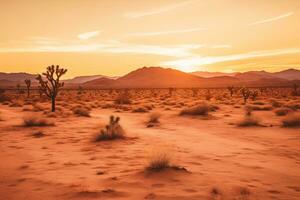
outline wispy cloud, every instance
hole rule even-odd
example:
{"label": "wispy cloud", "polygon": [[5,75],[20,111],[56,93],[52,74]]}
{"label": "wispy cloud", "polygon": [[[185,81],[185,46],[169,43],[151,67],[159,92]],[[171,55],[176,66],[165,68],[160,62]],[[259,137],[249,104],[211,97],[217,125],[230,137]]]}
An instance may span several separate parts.
{"label": "wispy cloud", "polygon": [[185,59],[181,59],[163,62],[160,64],[164,66],[179,67],[183,67],[198,66],[217,63],[229,61],[243,60],[246,59],[262,57],[276,56],[280,55],[291,54],[300,53],[300,48],[291,48],[287,49],[279,49],[264,51],[260,51],[250,52],[242,54],[238,54],[223,56],[210,57],[204,56],[193,56]]}
{"label": "wispy cloud", "polygon": [[142,12],[135,12],[127,13],[126,12],[125,17],[133,19],[139,18],[147,16],[155,15],[165,13],[173,10],[178,8],[195,2],[199,0],[186,0],[188,1],[184,1],[176,3],[175,3],[165,6],[155,9]]}
{"label": "wispy cloud", "polygon": [[104,49],[103,51],[113,53],[125,53],[144,54],[159,55],[163,56],[180,57],[192,56],[193,55],[191,51],[202,47],[202,45],[175,45],[167,46],[147,45],[135,45],[137,44],[131,45],[126,44],[122,44],[120,45]]}
{"label": "wispy cloud", "polygon": [[232,48],[232,46],[230,45],[224,44],[220,44],[222,45],[212,45],[211,48],[215,49],[228,48]]}
{"label": "wispy cloud", "polygon": [[106,53],[121,54],[125,53],[130,54],[145,54],[165,56],[176,57],[180,57],[178,58],[193,56],[192,50],[198,49],[204,46],[199,44],[174,45],[168,45],[164,46],[158,45],[131,44],[127,43],[123,43],[116,41],[108,41],[101,43],[91,43],[83,44],[77,41],[70,42],[66,42],[55,43],[57,42],[50,43],[46,43],[42,44],[38,42],[30,44],[23,45],[15,47],[10,46],[6,47],[0,47],[0,52],[83,52]]}
{"label": "wispy cloud", "polygon": [[137,36],[141,37],[146,36],[156,36],[163,35],[178,34],[185,33],[196,32],[204,30],[209,30],[206,28],[190,28],[190,29],[174,30],[165,31],[153,32],[143,32],[133,33],[129,33],[128,36]]}
{"label": "wispy cloud", "polygon": [[286,18],[290,16],[294,15],[294,12],[290,12],[288,13],[282,14],[282,15],[266,19],[258,21],[248,24],[248,26],[252,26],[261,24],[268,23],[279,20]]}
{"label": "wispy cloud", "polygon": [[95,31],[87,32],[79,34],[78,37],[80,40],[85,40],[89,39],[93,37],[95,37],[100,34],[100,31],[98,30]]}

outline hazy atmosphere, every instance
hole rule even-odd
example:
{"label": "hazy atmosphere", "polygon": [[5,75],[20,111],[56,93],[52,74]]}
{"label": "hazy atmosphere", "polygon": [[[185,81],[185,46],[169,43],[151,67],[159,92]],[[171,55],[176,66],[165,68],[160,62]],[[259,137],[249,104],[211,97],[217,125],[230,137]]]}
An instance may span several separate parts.
{"label": "hazy atmosphere", "polygon": [[300,200],[300,0],[0,0],[0,200],[222,200]]}
{"label": "hazy atmosphere", "polygon": [[46,1],[29,0],[25,1],[10,0],[12,1],[1,1],[0,14],[1,33],[0,46],[0,70],[8,72],[18,72],[22,71],[37,73],[50,63],[56,63],[68,67],[71,71],[65,76],[72,77],[82,74],[86,75],[99,74],[114,76],[123,75],[139,67],[148,66],[155,66],[170,67],[188,72],[195,71],[220,71],[224,72],[256,70],[277,71],[290,68],[299,68],[300,42],[299,32],[300,4],[299,0],[254,0],[250,1],[220,0],[203,1],[199,0],[165,0],[143,1],[138,0],[112,1],[85,0],[63,1],[56,0]]}

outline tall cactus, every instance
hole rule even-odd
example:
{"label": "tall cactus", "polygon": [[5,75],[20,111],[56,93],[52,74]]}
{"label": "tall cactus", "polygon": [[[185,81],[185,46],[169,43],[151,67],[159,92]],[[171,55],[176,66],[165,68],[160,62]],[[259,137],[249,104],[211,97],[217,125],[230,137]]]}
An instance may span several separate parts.
{"label": "tall cactus", "polygon": [[51,105],[52,103],[51,110],[53,112],[55,112],[55,106],[56,98],[58,94],[60,88],[64,86],[64,82],[60,83],[60,79],[62,75],[64,75],[67,71],[67,69],[61,68],[57,65],[57,66],[52,65],[47,67],[47,71],[41,75],[39,74],[36,79],[39,81],[41,90],[44,91],[42,92],[51,99]]}
{"label": "tall cactus", "polygon": [[31,96],[30,95],[31,79],[30,81],[30,79],[26,79],[25,82],[27,89],[27,97]]}

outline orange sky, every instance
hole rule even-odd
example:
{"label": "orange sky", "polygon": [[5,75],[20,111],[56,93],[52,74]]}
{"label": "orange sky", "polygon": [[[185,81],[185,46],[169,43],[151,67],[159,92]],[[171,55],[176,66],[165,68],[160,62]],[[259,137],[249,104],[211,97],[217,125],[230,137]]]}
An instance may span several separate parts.
{"label": "orange sky", "polygon": [[300,69],[300,0],[160,0],[65,0],[25,0],[1,0],[0,11],[0,71],[11,72],[24,71],[34,73],[42,72],[47,65],[58,64],[69,69],[68,77],[93,74],[116,75],[121,75],[140,67],[147,66],[157,66],[170,67],[186,71],[196,71],[196,70],[229,72],[234,71],[259,70],[276,71],[293,67]]}

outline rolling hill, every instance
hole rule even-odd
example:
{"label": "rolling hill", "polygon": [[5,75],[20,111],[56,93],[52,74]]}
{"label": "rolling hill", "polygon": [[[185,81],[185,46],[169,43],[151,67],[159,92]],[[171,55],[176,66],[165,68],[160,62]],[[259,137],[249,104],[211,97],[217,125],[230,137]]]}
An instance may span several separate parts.
{"label": "rolling hill", "polygon": [[[228,75],[221,73],[209,73],[200,72],[194,73],[187,73],[177,70],[169,68],[153,67],[144,67],[133,71],[119,78],[113,78],[101,75],[87,76],[80,76],[72,79],[64,80],[66,87],[73,88],[80,86],[84,88],[164,88],[175,87],[179,88],[202,87],[202,88],[211,87],[244,86],[258,87],[263,86],[289,86],[295,83],[300,83],[300,70],[295,69],[291,69],[273,73],[262,71],[252,71],[240,73],[232,73]],[[32,79],[36,84],[35,79],[36,75],[24,73],[0,73],[0,87],[16,86],[16,84],[24,84],[24,79]],[[204,74],[205,77],[198,76]]]}

